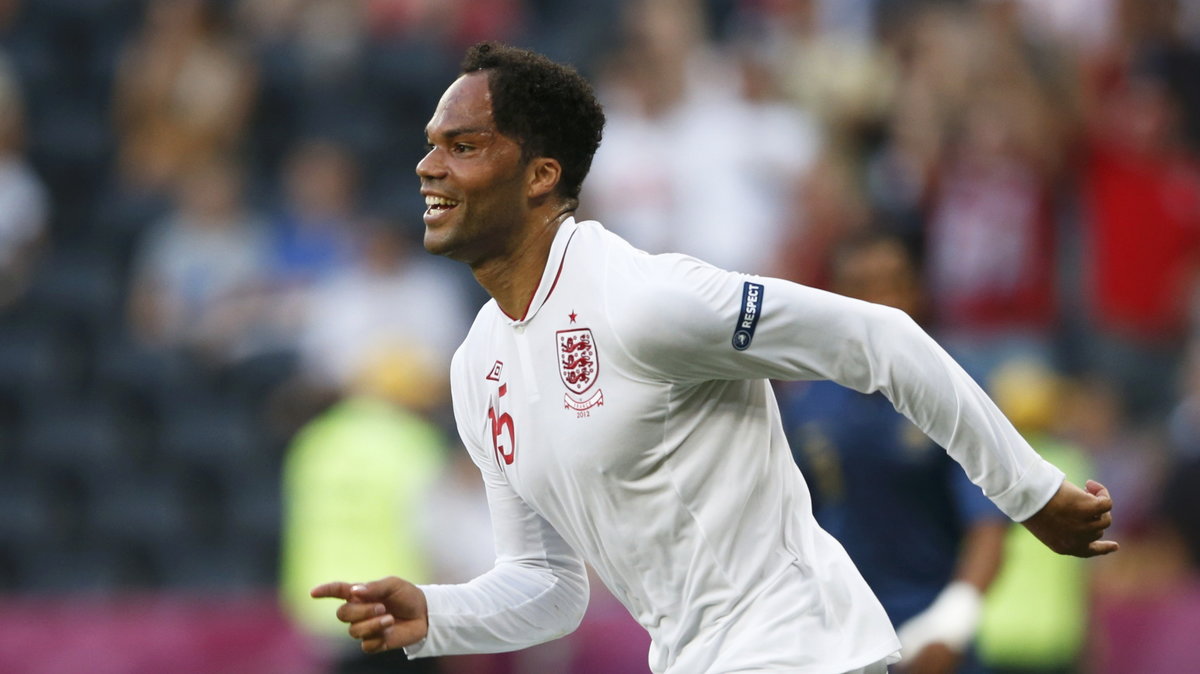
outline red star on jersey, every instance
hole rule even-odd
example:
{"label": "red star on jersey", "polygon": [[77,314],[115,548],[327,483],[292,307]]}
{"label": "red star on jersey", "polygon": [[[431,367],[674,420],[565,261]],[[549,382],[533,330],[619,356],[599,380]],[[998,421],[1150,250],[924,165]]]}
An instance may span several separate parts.
{"label": "red star on jersey", "polygon": [[575,324],[576,323],[577,315],[573,310],[569,315],[570,322],[571,324]]}

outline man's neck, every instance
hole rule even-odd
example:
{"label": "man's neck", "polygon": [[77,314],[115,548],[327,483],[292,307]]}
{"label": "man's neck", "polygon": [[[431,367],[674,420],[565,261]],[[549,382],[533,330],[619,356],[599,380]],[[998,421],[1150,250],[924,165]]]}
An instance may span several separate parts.
{"label": "man's neck", "polygon": [[541,280],[549,257],[550,250],[560,225],[573,211],[564,209],[541,220],[540,224],[529,227],[527,235],[506,255],[489,259],[471,269],[477,281],[497,303],[502,311],[512,319],[523,319]]}

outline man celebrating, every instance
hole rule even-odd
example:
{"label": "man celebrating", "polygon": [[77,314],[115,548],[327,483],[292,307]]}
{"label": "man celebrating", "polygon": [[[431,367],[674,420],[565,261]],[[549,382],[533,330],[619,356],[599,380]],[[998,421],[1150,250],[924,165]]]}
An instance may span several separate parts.
{"label": "man celebrating", "polygon": [[807,673],[884,672],[901,648],[886,615],[839,544],[814,523],[808,490],[791,457],[768,379],[829,379],[863,392],[879,392],[955,458],[995,504],[1058,552],[1086,556],[1113,552],[1117,543],[1100,540],[1110,521],[1111,499],[1099,483],[1076,488],[1028,446],[975,383],[903,312],[772,279],[727,272],[681,255],[645,255],[594,223],[572,218],[605,119],[589,85],[574,71],[527,51],[484,42],[468,51],[461,76],[446,90],[427,128],[429,151],[416,168],[427,203],[425,248],[466,263],[490,296],[452,362],[453,401],[460,434],[484,478],[492,515],[497,559],[494,569],[462,585],[417,586],[396,577],[358,585],[339,582],[316,587],[312,596],[342,598],[337,614],[369,653],[403,646],[410,657],[518,649],[565,635],[578,625],[588,601],[585,560],[651,635],[650,668],[673,674],[767,671]]}

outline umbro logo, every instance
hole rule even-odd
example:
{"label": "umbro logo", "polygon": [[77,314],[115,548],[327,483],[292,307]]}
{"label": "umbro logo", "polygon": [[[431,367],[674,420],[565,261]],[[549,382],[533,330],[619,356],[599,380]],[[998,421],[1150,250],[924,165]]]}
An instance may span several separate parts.
{"label": "umbro logo", "polygon": [[497,360],[485,378],[486,380],[499,382],[503,367],[503,363]]}

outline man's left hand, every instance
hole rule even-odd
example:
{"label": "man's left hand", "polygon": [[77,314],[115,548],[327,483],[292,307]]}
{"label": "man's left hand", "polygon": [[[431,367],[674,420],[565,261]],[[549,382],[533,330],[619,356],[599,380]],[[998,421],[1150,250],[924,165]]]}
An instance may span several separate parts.
{"label": "man's left hand", "polygon": [[1090,480],[1086,484],[1086,491],[1065,480],[1054,496],[1040,511],[1022,523],[1035,536],[1052,550],[1060,554],[1087,557],[1109,554],[1118,550],[1119,546],[1115,541],[1102,540],[1105,531],[1112,523],[1111,511],[1113,504],[1107,489],[1100,483]]}

